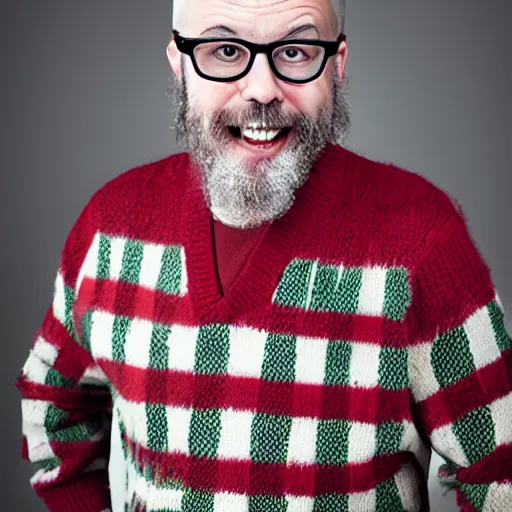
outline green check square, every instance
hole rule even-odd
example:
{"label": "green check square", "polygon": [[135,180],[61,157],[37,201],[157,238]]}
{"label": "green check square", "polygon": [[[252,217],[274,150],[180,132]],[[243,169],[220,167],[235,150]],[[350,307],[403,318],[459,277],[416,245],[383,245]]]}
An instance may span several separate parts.
{"label": "green check square", "polygon": [[182,510],[186,511],[203,512],[214,512],[214,495],[212,492],[195,490],[188,488],[186,488],[183,495],[182,502]]}
{"label": "green check square", "polygon": [[310,277],[313,266],[313,261],[296,259],[289,264],[285,270],[278,286],[274,300],[275,303],[282,306],[293,307],[306,308]]}
{"label": "green check square", "polygon": [[169,246],[164,249],[161,265],[161,269],[157,284],[157,289],[168,294],[179,295],[181,288],[182,271],[181,250],[181,246]]}
{"label": "green check square", "polygon": [[431,357],[431,362],[434,374],[441,388],[447,387],[476,371],[470,348],[469,341],[463,327],[461,326],[438,336],[435,340],[432,346]]}
{"label": "green check square", "polygon": [[168,448],[168,424],[166,406],[159,404],[148,404],[146,406],[147,430],[148,448],[158,452],[166,452]]}
{"label": "green check square", "polygon": [[349,512],[349,499],[348,495],[340,494],[329,494],[327,495],[321,495],[316,497],[314,501],[313,512]]}
{"label": "green check square", "polygon": [[65,317],[64,322],[66,330],[71,337],[77,342],[77,339],[74,327],[73,310],[75,303],[76,298],[74,290],[68,286],[64,286]]}
{"label": "green check square", "polygon": [[251,432],[250,451],[251,459],[256,462],[265,463],[285,463],[287,460],[288,448],[292,422],[291,417],[260,414],[256,414],[253,419]]}
{"label": "green check square", "polygon": [[329,386],[342,385],[349,385],[350,381],[350,366],[352,351],[352,346],[350,343],[343,341],[330,341],[327,348],[326,365],[324,384]]}
{"label": "green check square", "polygon": [[512,348],[512,340],[505,326],[504,317],[504,313],[497,302],[498,301],[492,301],[487,307],[489,316],[494,333],[497,345],[502,352],[511,348]]}
{"label": "green check square", "polygon": [[139,282],[144,250],[143,243],[139,241],[127,240],[125,244],[122,261],[120,280],[137,285]]}
{"label": "green check square", "polygon": [[394,478],[390,478],[377,485],[376,490],[377,512],[401,512],[404,510],[397,485]]}
{"label": "green check square", "polygon": [[189,450],[191,455],[198,457],[208,457],[214,460],[217,456],[221,430],[221,411],[217,409],[209,409],[207,410],[194,410],[192,413],[189,432]]}
{"label": "green check square", "polygon": [[90,421],[86,421],[81,423],[73,425],[50,432],[48,432],[48,437],[51,442],[72,443],[76,443],[87,442],[98,430],[99,426],[96,422]]}
{"label": "green check square", "polygon": [[484,506],[489,490],[490,484],[461,484],[460,488],[463,493],[467,498],[470,503],[472,504],[476,511],[480,511],[484,510]]}
{"label": "green check square", "polygon": [[285,496],[274,496],[258,495],[256,496],[249,496],[249,512],[287,512],[288,505]]}
{"label": "green check square", "polygon": [[126,339],[129,328],[131,324],[131,320],[129,317],[121,316],[115,316],[113,324],[112,333],[112,357],[115,362],[121,363],[125,363],[125,351]]}
{"label": "green check square", "polygon": [[392,422],[383,422],[377,426],[377,445],[376,454],[381,455],[390,454],[398,452],[400,448],[404,431],[404,426],[402,423]]}
{"label": "green check square", "polygon": [[384,347],[380,350],[379,359],[379,384],[383,389],[400,390],[406,388],[409,382],[408,373],[408,353],[406,349],[397,349],[389,347]]}
{"label": "green check square", "polygon": [[350,268],[345,268],[342,273],[336,294],[336,302],[337,312],[342,313],[356,313],[358,308],[360,291],[362,286],[363,268],[361,267],[352,267]]}
{"label": "green check square", "polygon": [[69,379],[65,378],[62,374],[53,368],[50,368],[46,376],[45,385],[49,386],[65,388],[71,388],[75,387],[75,383]]}
{"label": "green check square", "polygon": [[336,311],[335,299],[339,268],[332,265],[319,265],[317,270],[313,287],[311,300],[310,309],[314,311]]}
{"label": "green check square", "polygon": [[411,295],[407,272],[405,268],[390,268],[386,274],[384,308],[384,316],[391,320],[398,321],[402,321],[405,317],[408,308],[411,302]]}
{"label": "green check square", "polygon": [[99,240],[98,258],[96,275],[97,279],[108,279],[110,276],[111,254],[111,239],[101,233]]}
{"label": "green check square", "polygon": [[295,378],[296,348],[296,337],[287,335],[269,334],[266,341],[264,352],[264,357],[262,367],[262,378],[268,381],[279,382],[293,382]]}
{"label": "green check square", "polygon": [[91,336],[93,323],[93,310],[87,310],[82,317],[80,322],[81,332],[81,336],[79,336],[79,343],[84,346],[90,351]]}
{"label": "green check square", "polygon": [[470,464],[474,464],[493,452],[496,447],[496,441],[494,424],[491,412],[488,407],[481,407],[470,412],[453,424],[452,429],[464,452]]}
{"label": "green check square", "polygon": [[49,459],[46,459],[40,463],[40,469],[41,469],[47,472],[51,471],[62,465],[62,460],[57,457],[53,457]]}
{"label": "green check square", "polygon": [[220,324],[213,324],[200,327],[196,346],[194,372],[197,374],[205,374],[209,375],[218,374],[226,374],[228,368],[230,341],[230,330],[228,325]]}
{"label": "green check square", "polygon": [[155,323],[153,327],[150,345],[149,367],[158,370],[164,370],[168,369],[169,363],[169,351],[168,338],[171,333],[171,326],[162,324]]}
{"label": "green check square", "polygon": [[321,465],[344,465],[348,463],[348,443],[350,428],[350,422],[343,420],[321,420],[318,424],[316,454],[317,452],[317,463]]}

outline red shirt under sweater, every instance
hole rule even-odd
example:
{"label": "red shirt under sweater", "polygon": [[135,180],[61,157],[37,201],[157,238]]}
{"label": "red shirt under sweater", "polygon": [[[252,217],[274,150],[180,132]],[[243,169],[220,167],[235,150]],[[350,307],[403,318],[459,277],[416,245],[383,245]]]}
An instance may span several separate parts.
{"label": "red shirt under sweater", "polygon": [[245,263],[267,229],[268,225],[258,227],[249,229],[241,229],[228,226],[214,219],[213,223],[216,258],[216,265],[222,289],[224,294],[228,292],[230,287],[237,278],[242,270]]}

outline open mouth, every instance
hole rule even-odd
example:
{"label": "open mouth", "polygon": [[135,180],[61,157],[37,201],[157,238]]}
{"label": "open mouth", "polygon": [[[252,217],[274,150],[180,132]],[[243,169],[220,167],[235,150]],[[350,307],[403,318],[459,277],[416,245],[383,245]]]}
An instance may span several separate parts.
{"label": "open mouth", "polygon": [[242,128],[233,126],[229,126],[228,129],[230,133],[235,139],[242,140],[247,143],[255,146],[270,145],[282,140],[290,134],[292,127],[280,128]]}

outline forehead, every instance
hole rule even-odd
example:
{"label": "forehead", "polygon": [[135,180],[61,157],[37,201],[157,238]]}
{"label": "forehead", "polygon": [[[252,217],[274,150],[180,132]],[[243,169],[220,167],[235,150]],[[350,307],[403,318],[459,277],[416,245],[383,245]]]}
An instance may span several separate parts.
{"label": "forehead", "polygon": [[223,25],[237,32],[240,36],[251,37],[255,39],[265,39],[272,36],[278,37],[301,25],[311,24],[317,27],[321,37],[326,37],[330,36],[336,18],[331,0],[185,0],[180,17],[182,21],[180,29],[186,30],[188,36],[198,36],[204,31],[216,25]]}

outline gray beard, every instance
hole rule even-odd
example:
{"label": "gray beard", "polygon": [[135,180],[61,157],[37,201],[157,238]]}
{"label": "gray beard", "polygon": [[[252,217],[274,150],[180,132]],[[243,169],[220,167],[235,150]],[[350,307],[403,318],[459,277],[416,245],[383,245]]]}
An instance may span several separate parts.
{"label": "gray beard", "polygon": [[[350,113],[346,80],[342,87],[335,73],[333,83],[332,101],[323,103],[315,116],[285,114],[277,100],[269,104],[252,103],[243,111],[232,112],[222,111],[211,113],[191,108],[185,75],[181,80],[174,79],[174,96],[176,104],[175,127],[178,141],[184,143],[201,176],[205,199],[214,217],[226,225],[244,229],[258,226],[281,217],[290,209],[295,199],[295,193],[307,180],[320,153],[328,142],[343,145],[350,127]],[[290,138],[280,153],[271,158],[250,162],[235,157],[229,153],[229,144],[233,142],[227,126],[246,126],[252,122],[263,122],[272,127],[294,126]]]}

